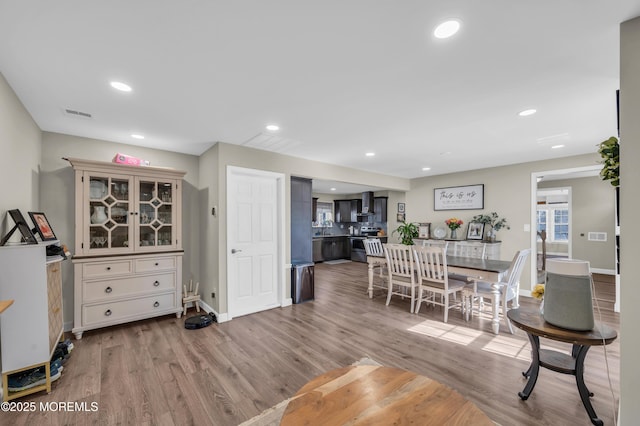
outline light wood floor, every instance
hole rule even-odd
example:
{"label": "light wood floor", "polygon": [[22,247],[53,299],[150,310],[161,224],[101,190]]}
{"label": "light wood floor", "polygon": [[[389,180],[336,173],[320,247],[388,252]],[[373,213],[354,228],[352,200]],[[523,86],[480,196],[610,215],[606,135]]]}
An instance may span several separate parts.
{"label": "light wood floor", "polygon": [[[183,321],[171,316],[85,333],[83,339],[75,342],[76,347],[60,379],[54,383],[52,394],[39,393],[21,401],[98,403],[97,412],[62,412],[0,413],[0,425],[136,424],[163,425],[236,425],[291,396],[309,380],[328,370],[348,365],[366,355],[385,365],[414,371],[450,386],[475,403],[493,420],[502,425],[590,425],[577,391],[574,377],[542,369],[535,390],[528,401],[521,401],[517,394],[526,384],[521,374],[529,364],[529,344],[524,333],[509,334],[502,322],[499,337],[490,333],[490,320],[476,316],[467,324],[456,310],[450,311],[448,324],[442,323],[442,309],[423,307],[418,315],[408,313],[408,301],[395,296],[387,308],[382,290],[371,300],[366,297],[366,264],[348,263],[335,265],[316,264],[316,301],[247,316],[199,330],[184,330]],[[616,403],[609,389],[603,347],[593,347],[587,355],[585,381],[594,394],[592,405],[605,424],[612,425],[619,392],[619,339],[607,347],[608,362]],[[619,330],[619,315],[602,310],[603,321]],[[537,300],[521,298],[522,307],[537,307]],[[543,345],[569,350],[568,346],[546,341]]]}

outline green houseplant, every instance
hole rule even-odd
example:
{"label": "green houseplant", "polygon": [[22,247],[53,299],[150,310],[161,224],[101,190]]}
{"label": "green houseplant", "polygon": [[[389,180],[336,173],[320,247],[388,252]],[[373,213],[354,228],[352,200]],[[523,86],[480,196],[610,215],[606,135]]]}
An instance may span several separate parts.
{"label": "green houseplant", "polygon": [[611,185],[618,187],[620,182],[619,181],[619,140],[615,137],[610,137],[610,138],[600,143],[598,151],[603,159],[603,167],[599,174],[603,180],[610,181]]}
{"label": "green houseplant", "polygon": [[417,225],[413,223],[402,222],[398,227],[398,228],[393,231],[394,235],[397,231],[400,235],[401,243],[407,245],[414,245],[413,237],[414,238],[418,237],[419,234]]}

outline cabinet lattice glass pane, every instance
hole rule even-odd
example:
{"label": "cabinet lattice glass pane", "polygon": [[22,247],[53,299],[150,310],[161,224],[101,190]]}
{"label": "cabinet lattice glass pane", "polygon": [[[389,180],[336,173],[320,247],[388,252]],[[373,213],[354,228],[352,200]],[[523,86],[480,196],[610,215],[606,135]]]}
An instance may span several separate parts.
{"label": "cabinet lattice glass pane", "polygon": [[89,184],[89,213],[90,217],[89,248],[93,250],[128,247],[130,205],[129,200],[129,180],[123,179],[91,176]]}
{"label": "cabinet lattice glass pane", "polygon": [[140,217],[139,238],[140,246],[156,246],[171,245],[173,239],[172,226],[174,210],[173,205],[173,190],[171,182],[153,181],[140,181],[139,195],[139,207]]}

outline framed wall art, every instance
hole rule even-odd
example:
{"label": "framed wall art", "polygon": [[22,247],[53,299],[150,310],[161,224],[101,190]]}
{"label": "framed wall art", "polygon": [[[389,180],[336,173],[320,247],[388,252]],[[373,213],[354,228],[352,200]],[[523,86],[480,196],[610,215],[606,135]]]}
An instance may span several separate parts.
{"label": "framed wall art", "polygon": [[455,187],[437,188],[434,189],[434,210],[463,210],[484,209],[484,184],[476,184],[478,185],[459,186]]}
{"label": "framed wall art", "polygon": [[398,203],[398,210],[397,208],[398,213],[405,213],[405,203]]}

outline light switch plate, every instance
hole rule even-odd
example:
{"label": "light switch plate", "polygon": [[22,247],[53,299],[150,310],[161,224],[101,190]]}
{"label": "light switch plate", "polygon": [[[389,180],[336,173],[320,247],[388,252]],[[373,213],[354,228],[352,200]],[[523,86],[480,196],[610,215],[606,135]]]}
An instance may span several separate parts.
{"label": "light switch plate", "polygon": [[530,229],[530,224],[524,224],[524,232],[530,232],[531,228]]}

